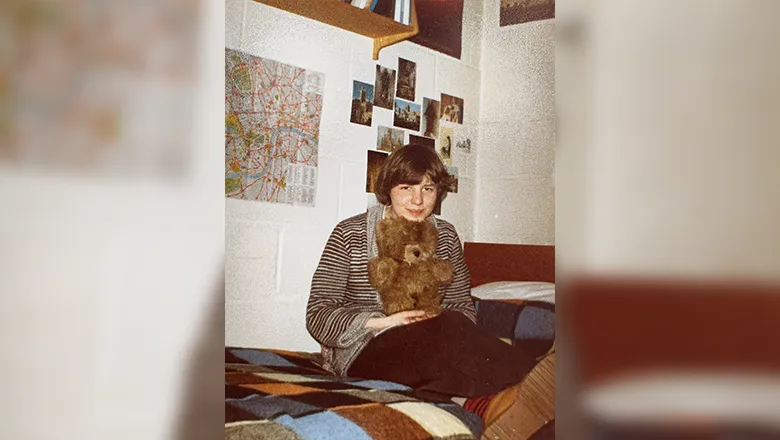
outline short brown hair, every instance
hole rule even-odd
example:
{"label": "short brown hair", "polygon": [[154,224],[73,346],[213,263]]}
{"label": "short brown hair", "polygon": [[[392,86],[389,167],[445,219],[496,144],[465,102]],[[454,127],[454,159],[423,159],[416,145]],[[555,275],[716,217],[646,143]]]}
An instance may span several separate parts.
{"label": "short brown hair", "polygon": [[455,178],[447,172],[446,167],[437,154],[432,148],[412,143],[402,147],[393,152],[386,160],[378,176],[375,187],[375,194],[380,204],[385,205],[391,205],[390,193],[391,189],[400,184],[409,184],[416,185],[423,181],[424,177],[428,175],[437,188],[437,204],[443,200],[454,184]]}

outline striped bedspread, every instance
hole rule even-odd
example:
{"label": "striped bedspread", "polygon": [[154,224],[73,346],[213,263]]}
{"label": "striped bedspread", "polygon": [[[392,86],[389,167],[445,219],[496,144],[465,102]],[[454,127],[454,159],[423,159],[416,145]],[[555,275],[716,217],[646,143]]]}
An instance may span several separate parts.
{"label": "striped bedspread", "polygon": [[417,398],[409,387],[391,382],[350,378],[339,379],[319,367],[316,355],[278,350],[226,347],[225,438],[229,440],[272,439],[288,440],[453,439],[478,439],[484,427],[480,418],[454,403],[427,402]]}

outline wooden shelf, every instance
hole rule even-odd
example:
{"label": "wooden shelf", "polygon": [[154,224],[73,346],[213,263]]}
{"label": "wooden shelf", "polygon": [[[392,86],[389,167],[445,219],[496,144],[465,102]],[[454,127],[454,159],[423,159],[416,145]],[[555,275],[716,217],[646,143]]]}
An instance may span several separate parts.
{"label": "wooden shelf", "polygon": [[338,0],[255,0],[255,1],[333,26],[371,38],[374,44],[373,53],[373,59],[377,61],[379,52],[383,48],[415,36],[419,31],[414,0],[411,3],[411,26],[404,25],[386,17],[343,3]]}

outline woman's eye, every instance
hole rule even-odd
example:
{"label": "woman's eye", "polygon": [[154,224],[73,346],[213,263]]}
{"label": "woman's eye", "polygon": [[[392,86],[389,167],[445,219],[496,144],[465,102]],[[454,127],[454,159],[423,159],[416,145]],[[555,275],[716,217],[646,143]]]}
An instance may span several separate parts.
{"label": "woman's eye", "polygon": [[428,192],[432,192],[436,189],[431,187],[427,187],[423,189]]}

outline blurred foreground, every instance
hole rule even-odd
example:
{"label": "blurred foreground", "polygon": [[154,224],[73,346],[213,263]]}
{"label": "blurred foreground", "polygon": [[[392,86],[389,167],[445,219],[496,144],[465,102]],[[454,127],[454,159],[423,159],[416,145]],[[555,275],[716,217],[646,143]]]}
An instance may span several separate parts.
{"label": "blurred foreground", "polygon": [[[0,382],[3,391],[0,439],[169,439],[184,433],[178,420],[185,411],[202,421],[198,434],[210,439],[221,435],[221,384],[199,378],[198,400],[211,410],[183,409],[190,396],[192,364],[208,372],[207,358],[219,361],[223,330],[222,280],[224,196],[222,183],[223,59],[223,4],[188,0],[166,0],[151,2],[10,0],[0,5],[0,238],[0,322],[4,360]],[[205,355],[199,343],[219,350]]]}
{"label": "blurred foreground", "polygon": [[780,352],[776,341],[780,332],[780,161],[780,53],[779,2],[760,0],[737,2],[691,0],[682,2],[621,0],[557,1],[556,22],[556,108],[557,112],[556,191],[557,280],[560,296],[558,394],[558,432],[562,438],[614,439],[673,438],[780,438]]}

